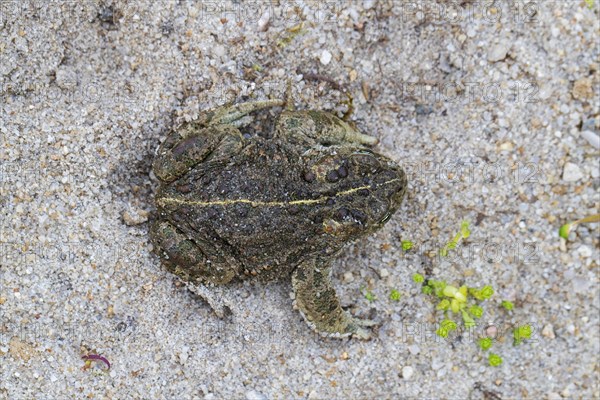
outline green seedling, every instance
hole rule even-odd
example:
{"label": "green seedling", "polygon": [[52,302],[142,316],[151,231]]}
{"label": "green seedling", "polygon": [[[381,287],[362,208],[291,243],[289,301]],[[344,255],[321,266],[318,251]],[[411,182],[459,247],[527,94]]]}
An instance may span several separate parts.
{"label": "green seedling", "polygon": [[496,367],[502,364],[503,360],[502,359],[499,355],[492,353],[490,353],[488,359],[490,367],[491,366]]}
{"label": "green seedling", "polygon": [[479,338],[478,343],[479,347],[484,351],[485,351],[489,350],[492,346],[493,342],[492,338],[489,337]]}
{"label": "green seedling", "polygon": [[514,307],[514,304],[511,302],[507,300],[503,300],[505,301],[502,301],[501,306],[507,310],[508,311],[512,311]]}
{"label": "green seedling", "polygon": [[530,325],[524,325],[516,328],[513,331],[514,342],[513,342],[515,346],[521,344],[524,339],[531,339],[532,329]]}
{"label": "green seedling", "polygon": [[413,242],[405,240],[403,241],[401,241],[402,250],[406,252],[413,248],[414,245]]}
{"label": "green seedling", "polygon": [[568,240],[569,233],[576,228],[576,226],[582,223],[595,223],[600,222],[600,214],[594,214],[596,215],[589,216],[576,221],[567,223],[560,227],[559,232],[559,236],[564,239]]}
{"label": "green seedling", "polygon": [[442,248],[439,252],[440,256],[444,257],[448,255],[448,251],[455,249],[462,239],[466,239],[470,236],[469,221],[462,221],[460,229],[458,233],[454,235],[453,239]]}

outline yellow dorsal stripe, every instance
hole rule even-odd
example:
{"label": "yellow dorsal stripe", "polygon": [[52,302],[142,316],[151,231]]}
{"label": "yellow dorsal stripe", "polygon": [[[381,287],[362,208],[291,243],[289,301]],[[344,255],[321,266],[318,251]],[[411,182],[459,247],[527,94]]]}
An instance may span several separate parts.
{"label": "yellow dorsal stripe", "polygon": [[[368,185],[349,189],[337,193],[333,196],[323,196],[316,199],[297,200],[289,201],[258,201],[246,199],[233,199],[225,200],[203,201],[198,201],[176,198],[170,198],[164,197],[157,200],[160,205],[175,204],[201,206],[224,206],[236,204],[249,204],[254,207],[263,206],[274,206],[297,205],[307,205],[323,203],[332,197],[339,197],[351,194],[364,189],[371,189],[371,185]],[[400,180],[397,178],[385,182],[376,186],[380,186],[390,184]]]}

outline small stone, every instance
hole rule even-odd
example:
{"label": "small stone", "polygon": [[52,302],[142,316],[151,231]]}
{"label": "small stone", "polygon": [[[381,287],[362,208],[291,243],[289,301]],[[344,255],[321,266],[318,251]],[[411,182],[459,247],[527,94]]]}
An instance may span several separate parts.
{"label": "small stone", "polygon": [[270,13],[267,11],[265,11],[260,18],[257,23],[257,29],[259,32],[263,32],[267,31],[269,26],[270,20]]}
{"label": "small stone", "polygon": [[315,391],[313,390],[309,393],[308,398],[310,400],[314,400],[321,399],[321,396]]}
{"label": "small stone", "polygon": [[72,67],[62,66],[57,69],[55,73],[56,83],[60,88],[67,90],[74,89],[77,85],[77,76]]}
{"label": "small stone", "polygon": [[582,258],[590,258],[592,255],[592,251],[590,247],[585,245],[581,245],[578,249],[577,251]]}
{"label": "small stone", "polygon": [[504,60],[506,58],[509,48],[507,44],[503,43],[498,43],[489,48],[487,57],[489,62],[496,62]]}
{"label": "small stone", "polygon": [[582,179],[584,176],[579,166],[573,163],[568,162],[564,165],[563,174],[563,180],[569,182],[574,182]]}
{"label": "small stone", "polygon": [[353,282],[354,281],[354,277],[352,273],[353,272],[345,272],[343,276],[343,279],[345,283]]}
{"label": "small stone", "polygon": [[501,144],[500,145],[500,150],[505,151],[509,151],[513,150],[514,146],[512,142],[508,141]]}
{"label": "small stone", "polygon": [[267,397],[261,393],[254,390],[251,390],[246,393],[246,399],[249,400],[267,400]]}
{"label": "small stone", "polygon": [[130,209],[132,210],[127,210],[123,212],[122,217],[126,225],[131,226],[138,225],[147,222],[149,213],[147,211],[139,209]]}
{"label": "small stone", "polygon": [[179,360],[182,365],[184,365],[189,357],[189,347],[185,346],[183,346],[180,351],[179,354]]}
{"label": "small stone", "polygon": [[412,355],[416,355],[420,353],[420,347],[417,345],[411,345],[407,347],[409,351]]}
{"label": "small stone", "polygon": [[320,61],[323,65],[327,65],[331,62],[332,58],[332,54],[327,50],[323,50],[323,51],[320,56]]}
{"label": "small stone", "polygon": [[213,48],[213,54],[218,57],[222,57],[224,56],[226,51],[224,47],[225,46],[218,45]]}
{"label": "small stone", "polygon": [[440,369],[445,365],[445,361],[439,358],[435,358],[432,362],[432,364],[431,366],[433,370],[438,370]]}
{"label": "small stone", "polygon": [[586,130],[581,132],[581,136],[591,145],[597,149],[600,149],[600,136],[599,136],[595,133],[592,131]]}
{"label": "small stone", "polygon": [[387,269],[383,268],[379,271],[379,274],[381,278],[385,278],[389,276],[389,273]]}
{"label": "small stone", "polygon": [[403,379],[408,380],[413,376],[414,372],[414,371],[413,367],[409,366],[404,366],[402,369],[402,375]]}
{"label": "small stone", "polygon": [[553,328],[552,324],[548,324],[544,326],[541,333],[542,333],[542,336],[552,339],[556,338],[555,337],[554,329]]}
{"label": "small stone", "polygon": [[375,1],[373,0],[364,0],[363,3],[363,8],[366,10],[372,9],[375,4]]}
{"label": "small stone", "polygon": [[497,326],[492,325],[486,328],[486,334],[487,336],[495,339],[498,332]]}
{"label": "small stone", "polygon": [[584,100],[592,98],[594,95],[591,78],[581,78],[576,81],[575,82],[572,90],[572,94],[575,99],[580,100]]}
{"label": "small stone", "polygon": [[358,75],[357,71],[353,69],[349,73],[349,78],[351,82],[355,81],[356,80]]}

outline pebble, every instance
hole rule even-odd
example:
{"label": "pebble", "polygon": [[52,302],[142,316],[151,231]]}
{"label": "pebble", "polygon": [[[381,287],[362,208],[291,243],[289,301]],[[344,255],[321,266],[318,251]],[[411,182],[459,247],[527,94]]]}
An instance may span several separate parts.
{"label": "pebble", "polygon": [[434,360],[433,358],[432,364],[431,366],[433,370],[438,370],[444,366],[445,365],[445,361],[444,360],[439,358],[435,358]]}
{"label": "pebble", "polygon": [[261,393],[257,391],[253,390],[251,390],[246,393],[246,399],[249,400],[267,400],[267,397]]}
{"label": "pebble", "polygon": [[354,281],[354,277],[352,272],[345,272],[343,275],[343,279],[345,283],[349,283]]}
{"label": "pebble", "polygon": [[576,80],[573,86],[572,93],[573,97],[578,100],[586,100],[592,98],[594,95],[593,87],[592,86],[592,82],[590,78],[585,77],[580,79]]}
{"label": "pebble", "polygon": [[548,324],[544,326],[541,333],[543,334],[541,335],[550,339],[554,339],[555,337],[554,329],[553,328],[552,324]]}
{"label": "pebble", "polygon": [[414,374],[414,370],[413,367],[409,366],[404,366],[402,369],[402,376],[405,380],[409,380],[413,375]]}
{"label": "pebble", "polygon": [[509,48],[507,44],[503,42],[496,44],[489,48],[488,51],[487,57],[489,62],[496,62],[504,60],[506,58]]}
{"label": "pebble", "polygon": [[383,268],[379,271],[379,274],[381,278],[385,278],[389,276],[389,273],[387,269]]}
{"label": "pebble", "polygon": [[588,130],[586,130],[581,132],[581,136],[592,146],[597,149],[600,149],[600,136],[593,132]]}
{"label": "pebble", "polygon": [[332,58],[332,54],[327,50],[323,50],[320,56],[320,61],[323,65],[327,65],[331,62]]}
{"label": "pebble", "polygon": [[184,365],[188,359],[189,357],[189,348],[188,346],[184,346],[180,349],[179,356],[179,360],[182,365]]}
{"label": "pebble", "polygon": [[420,353],[420,347],[417,345],[411,345],[407,347],[409,351],[412,355],[416,355]]}
{"label": "pebble", "polygon": [[62,66],[57,69],[55,73],[56,83],[60,88],[67,90],[75,88],[77,85],[77,76],[75,71],[70,67]]}
{"label": "pebble", "polygon": [[129,210],[125,210],[122,215],[123,220],[126,225],[131,226],[139,225],[148,221],[149,212],[139,209],[131,209]]}
{"label": "pebble", "polygon": [[257,30],[260,32],[264,32],[268,30],[268,28],[270,21],[270,13],[267,11],[265,11],[257,22]]}
{"label": "pebble", "polygon": [[579,254],[582,258],[589,258],[591,257],[593,253],[591,248],[589,246],[585,245],[581,245],[577,250]]}
{"label": "pebble", "polygon": [[564,166],[563,173],[562,177],[564,181],[569,182],[575,182],[581,180],[584,176],[579,166],[573,163],[569,162],[567,162]]}

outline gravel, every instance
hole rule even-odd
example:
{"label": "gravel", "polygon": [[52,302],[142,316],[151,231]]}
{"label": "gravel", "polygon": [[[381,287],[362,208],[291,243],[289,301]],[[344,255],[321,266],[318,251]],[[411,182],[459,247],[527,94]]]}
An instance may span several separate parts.
{"label": "gravel", "polygon": [[[598,56],[599,6],[586,1],[512,2],[387,1],[325,2],[214,2],[88,0],[1,2],[0,17],[0,398],[252,398],[599,398],[599,335],[598,224],[580,224],[566,242],[556,232],[563,223],[597,213],[600,201],[597,138],[600,132]],[[214,292],[211,303],[225,305],[216,316],[208,304],[166,272],[152,253],[147,234],[157,182],[150,169],[155,150],[172,126],[195,118],[201,110],[230,102],[281,97],[291,79],[298,108],[326,109],[343,116],[351,96],[354,109],[349,119],[363,131],[379,138],[377,150],[401,162],[409,174],[411,188],[402,207],[381,231],[352,245],[335,261],[333,278],[344,306],[354,314],[380,322],[370,342],[324,339],[310,331],[292,304],[289,282],[247,283],[200,290]],[[441,339],[434,333],[441,314],[410,278],[416,272],[458,284],[493,285],[497,294],[488,302],[477,332]],[[436,255],[457,231],[462,220],[471,220],[471,236],[445,259]],[[487,353],[477,349],[477,334],[484,330],[499,337],[491,350],[504,358],[502,366],[488,366]],[[532,339],[513,348],[510,327],[527,322],[535,329]],[[100,353],[110,361],[111,369],[96,361],[87,366],[81,356]],[[509,313],[498,306],[503,299],[514,301],[515,309]],[[388,298],[392,288],[402,293],[399,302]],[[400,241],[412,241],[414,248],[405,253]],[[366,289],[375,296],[371,302],[363,296]]]}

